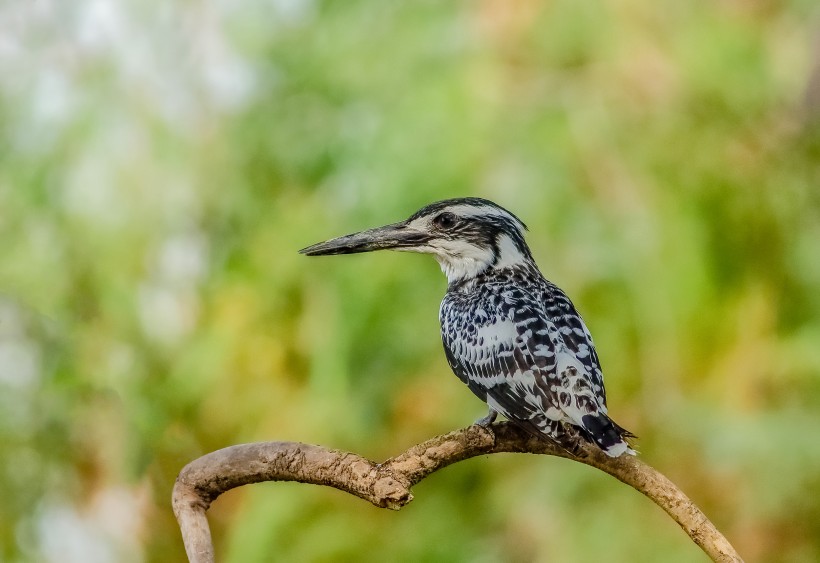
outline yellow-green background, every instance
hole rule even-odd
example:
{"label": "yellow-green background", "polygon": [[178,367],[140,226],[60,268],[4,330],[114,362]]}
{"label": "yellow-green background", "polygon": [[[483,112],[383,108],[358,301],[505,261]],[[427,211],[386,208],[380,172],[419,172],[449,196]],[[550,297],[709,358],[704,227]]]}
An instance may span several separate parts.
{"label": "yellow-green background", "polygon": [[[430,257],[389,253],[308,260],[295,251],[320,239],[401,219],[429,201],[468,194],[490,198],[518,214],[530,227],[529,242],[544,273],[572,296],[597,340],[614,419],[640,436],[641,457],[681,485],[749,561],[805,562],[820,560],[820,81],[810,87],[820,34],[816,1],[457,1],[307,0],[58,2],[0,3],[0,561],[183,561],[184,553],[168,500],[179,468],[201,454],[235,443],[276,439],[325,444],[381,460],[425,438],[468,424],[485,409],[448,370],[438,336],[437,310],[446,282]],[[290,483],[257,485],[224,495],[209,513],[219,561],[645,561],[688,562],[706,559],[669,518],[640,494],[589,468],[555,458],[503,455],[473,459],[435,474],[415,488],[416,501],[394,514],[334,490]]]}

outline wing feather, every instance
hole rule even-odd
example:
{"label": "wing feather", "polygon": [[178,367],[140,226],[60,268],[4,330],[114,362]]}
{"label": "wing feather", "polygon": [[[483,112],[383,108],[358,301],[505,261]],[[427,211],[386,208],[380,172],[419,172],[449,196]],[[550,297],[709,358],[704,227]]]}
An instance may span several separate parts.
{"label": "wing feather", "polygon": [[595,350],[590,340],[581,340],[583,322],[577,324],[567,321],[558,326],[549,318],[545,309],[533,303],[524,303],[506,299],[505,313],[495,318],[490,317],[478,329],[474,339],[455,341],[444,337],[449,362],[454,371],[475,393],[508,418],[544,426],[548,421],[567,422],[584,428],[584,416],[605,411],[596,389],[593,357],[588,353],[580,359],[574,352]]}

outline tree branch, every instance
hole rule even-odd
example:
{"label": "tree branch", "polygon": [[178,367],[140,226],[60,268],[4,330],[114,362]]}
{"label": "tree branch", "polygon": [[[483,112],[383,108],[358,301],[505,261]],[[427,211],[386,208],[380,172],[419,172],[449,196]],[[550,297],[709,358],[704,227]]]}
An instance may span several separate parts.
{"label": "tree branch", "polygon": [[552,455],[574,460],[602,470],[647,496],[670,515],[699,547],[715,562],[743,562],[737,552],[694,503],[663,475],[633,456],[609,457],[593,446],[582,445],[580,455],[575,456],[546,441],[538,440],[508,422],[493,424],[489,429],[475,425],[427,440],[380,464],[352,453],[294,442],[264,442],[232,446],[207,454],[190,463],[180,472],[173,490],[173,508],[181,529],[188,558],[193,563],[212,563],[215,555],[205,512],[219,495],[238,486],[265,481],[293,481],[330,486],[364,499],[379,507],[397,510],[413,500],[410,488],[435,471],[459,461],[480,455],[504,452],[514,452]]}

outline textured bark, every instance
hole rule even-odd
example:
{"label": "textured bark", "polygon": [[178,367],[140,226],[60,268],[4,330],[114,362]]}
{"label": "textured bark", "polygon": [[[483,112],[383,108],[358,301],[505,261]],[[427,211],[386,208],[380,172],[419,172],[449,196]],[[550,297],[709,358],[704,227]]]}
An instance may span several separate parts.
{"label": "textured bark", "polygon": [[738,562],[742,560],[734,549],[697,506],[663,475],[634,456],[608,457],[593,446],[582,446],[580,455],[575,456],[548,442],[536,439],[509,423],[495,423],[489,429],[475,425],[427,440],[382,463],[375,463],[356,454],[293,442],[264,442],[232,446],[206,455],[190,463],[180,472],[173,490],[173,508],[181,529],[188,558],[193,563],[214,562],[214,552],[206,512],[212,502],[221,494],[235,487],[265,481],[293,481],[330,486],[364,499],[379,507],[398,510],[412,500],[411,487],[433,472],[456,462],[476,456],[504,452],[514,452],[552,455],[574,460],[602,470],[647,496],[670,515],[702,550],[715,562]]}

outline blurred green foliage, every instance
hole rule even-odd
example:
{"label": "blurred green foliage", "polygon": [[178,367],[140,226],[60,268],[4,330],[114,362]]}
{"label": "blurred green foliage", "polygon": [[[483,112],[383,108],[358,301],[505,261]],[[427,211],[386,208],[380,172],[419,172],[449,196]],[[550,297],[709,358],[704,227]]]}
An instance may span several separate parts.
{"label": "blurred green foliage", "polygon": [[[484,408],[448,370],[438,337],[437,308],[446,283],[430,257],[386,253],[319,260],[300,257],[295,250],[322,239],[403,218],[428,201],[463,195],[487,196],[517,213],[530,227],[530,244],[545,274],[571,294],[597,339],[615,419],[640,435],[641,456],[673,479],[701,506],[749,561],[814,561],[820,559],[820,243],[820,124],[807,103],[818,11],[814,1],[606,2],[431,2],[324,1],[102,2],[3,3],[0,19],[0,343],[0,561],[183,561],[184,552],[168,500],[176,474],[190,459],[233,443],[273,439],[320,443],[380,459],[482,416]],[[224,495],[209,512],[220,561],[693,561],[705,558],[656,506],[603,474],[563,460],[513,455],[473,459],[435,474],[417,487],[415,503],[398,513],[383,512],[338,491],[295,484],[258,484]]]}

